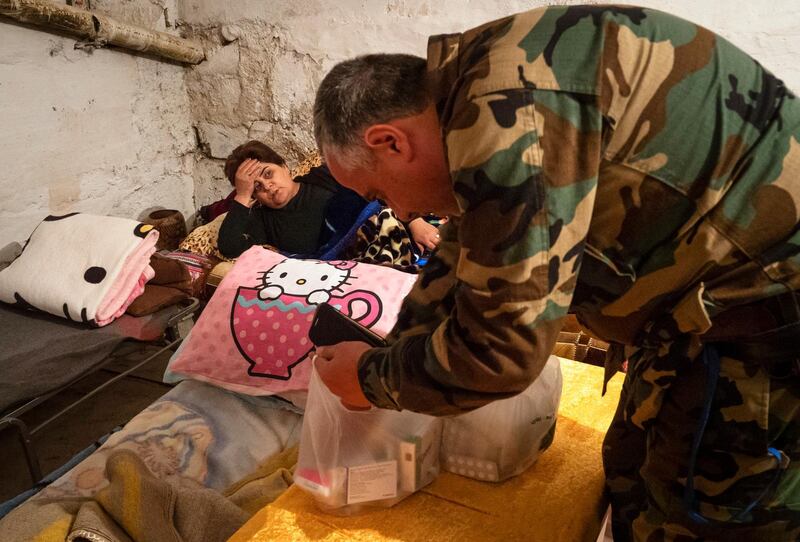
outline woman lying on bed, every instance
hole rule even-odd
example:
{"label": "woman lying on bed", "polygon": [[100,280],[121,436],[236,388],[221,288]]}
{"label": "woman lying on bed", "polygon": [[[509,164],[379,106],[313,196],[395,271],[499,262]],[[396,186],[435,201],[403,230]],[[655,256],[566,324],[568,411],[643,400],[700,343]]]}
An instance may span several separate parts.
{"label": "woman lying on bed", "polygon": [[[292,179],[284,159],[268,146],[258,141],[249,141],[235,149],[227,159],[224,170],[227,177],[235,189],[235,195],[219,232],[218,248],[225,257],[235,258],[253,245],[270,245],[285,253],[304,255],[314,254],[338,232],[345,231],[354,223],[367,202],[354,192],[338,184],[325,165],[312,168],[307,174]],[[438,244],[437,229],[421,218],[405,225],[419,248],[434,250]]]}

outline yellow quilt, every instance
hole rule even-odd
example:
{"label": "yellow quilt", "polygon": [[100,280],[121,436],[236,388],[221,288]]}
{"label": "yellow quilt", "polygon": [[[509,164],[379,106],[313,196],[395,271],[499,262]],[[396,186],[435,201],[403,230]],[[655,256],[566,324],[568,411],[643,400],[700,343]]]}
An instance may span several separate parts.
{"label": "yellow quilt", "polygon": [[392,508],[352,517],[331,516],[317,510],[310,496],[293,486],[274,502],[262,509],[231,538],[231,542],[304,541],[328,542],[349,541],[400,541],[404,542],[467,541],[510,541],[543,542],[596,541],[607,504],[604,499],[601,454],[602,439],[613,415],[620,392],[623,375],[617,375],[609,384],[609,390],[605,397],[599,396],[603,378],[602,368],[561,358],[564,384],[555,439],[551,446],[528,471],[501,484],[486,483],[444,473],[431,485]]}

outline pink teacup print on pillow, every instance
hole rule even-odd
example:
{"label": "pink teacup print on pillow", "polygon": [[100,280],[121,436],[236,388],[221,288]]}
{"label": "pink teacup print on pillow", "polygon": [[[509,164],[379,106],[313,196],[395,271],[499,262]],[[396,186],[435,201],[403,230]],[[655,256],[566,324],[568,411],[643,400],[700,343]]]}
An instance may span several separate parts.
{"label": "pink teacup print on pillow", "polygon": [[[313,346],[307,338],[317,305],[308,303],[306,297],[284,294],[275,299],[263,301],[258,296],[260,289],[240,287],[233,305],[231,323],[233,336],[241,354],[251,365],[248,371],[250,375],[287,380],[291,377],[293,367],[304,360]],[[376,322],[381,313],[381,301],[374,293],[358,289],[343,297],[330,297],[327,303],[359,320],[364,326],[369,327]],[[362,302],[368,306],[367,310],[359,316],[353,316],[352,306]]]}
{"label": "pink teacup print on pillow", "polygon": [[306,357],[313,346],[307,338],[310,321],[313,317],[316,306],[307,304],[304,297],[284,296],[265,302],[258,298],[258,288],[239,287],[232,307],[231,330],[239,351],[249,364],[248,373],[252,376],[266,377],[287,380],[292,377],[292,369]]}

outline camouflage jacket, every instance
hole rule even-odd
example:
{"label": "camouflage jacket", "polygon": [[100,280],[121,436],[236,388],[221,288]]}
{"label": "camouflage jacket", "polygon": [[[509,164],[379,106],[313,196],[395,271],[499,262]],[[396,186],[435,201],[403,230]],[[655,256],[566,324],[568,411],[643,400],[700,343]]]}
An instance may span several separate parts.
{"label": "camouflage jacket", "polygon": [[565,314],[572,311],[597,337],[636,348],[650,347],[679,334],[699,336],[708,330],[715,315],[727,308],[800,287],[798,209],[800,198],[800,104],[778,79],[728,41],[697,25],[657,11],[627,6],[575,6],[538,9],[493,22],[461,34],[432,37],[428,47],[429,74],[438,107],[452,179],[461,212],[444,230],[442,244],[404,304],[389,347],[368,351],[359,362],[359,377],[363,391],[374,405],[440,414],[454,414],[521,391],[536,377],[548,357]]}

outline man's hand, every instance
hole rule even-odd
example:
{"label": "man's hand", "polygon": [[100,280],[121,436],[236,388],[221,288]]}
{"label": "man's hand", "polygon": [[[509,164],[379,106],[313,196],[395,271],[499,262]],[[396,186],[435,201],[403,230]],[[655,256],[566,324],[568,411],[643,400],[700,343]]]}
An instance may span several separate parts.
{"label": "man's hand", "polygon": [[343,405],[352,410],[367,409],[372,406],[362,392],[358,378],[358,362],[362,354],[372,348],[368,343],[362,342],[349,341],[330,346],[322,346],[317,348],[315,366],[320,376],[332,393],[340,397]]}
{"label": "man's hand", "polygon": [[422,218],[416,218],[408,224],[412,238],[422,253],[425,249],[432,251],[436,249],[440,241],[440,235],[436,226],[430,224]]}
{"label": "man's hand", "polygon": [[258,161],[254,159],[247,159],[241,163],[236,172],[235,177],[235,185],[236,195],[234,200],[248,207],[252,206],[256,179],[259,175],[260,171],[262,167]]}

